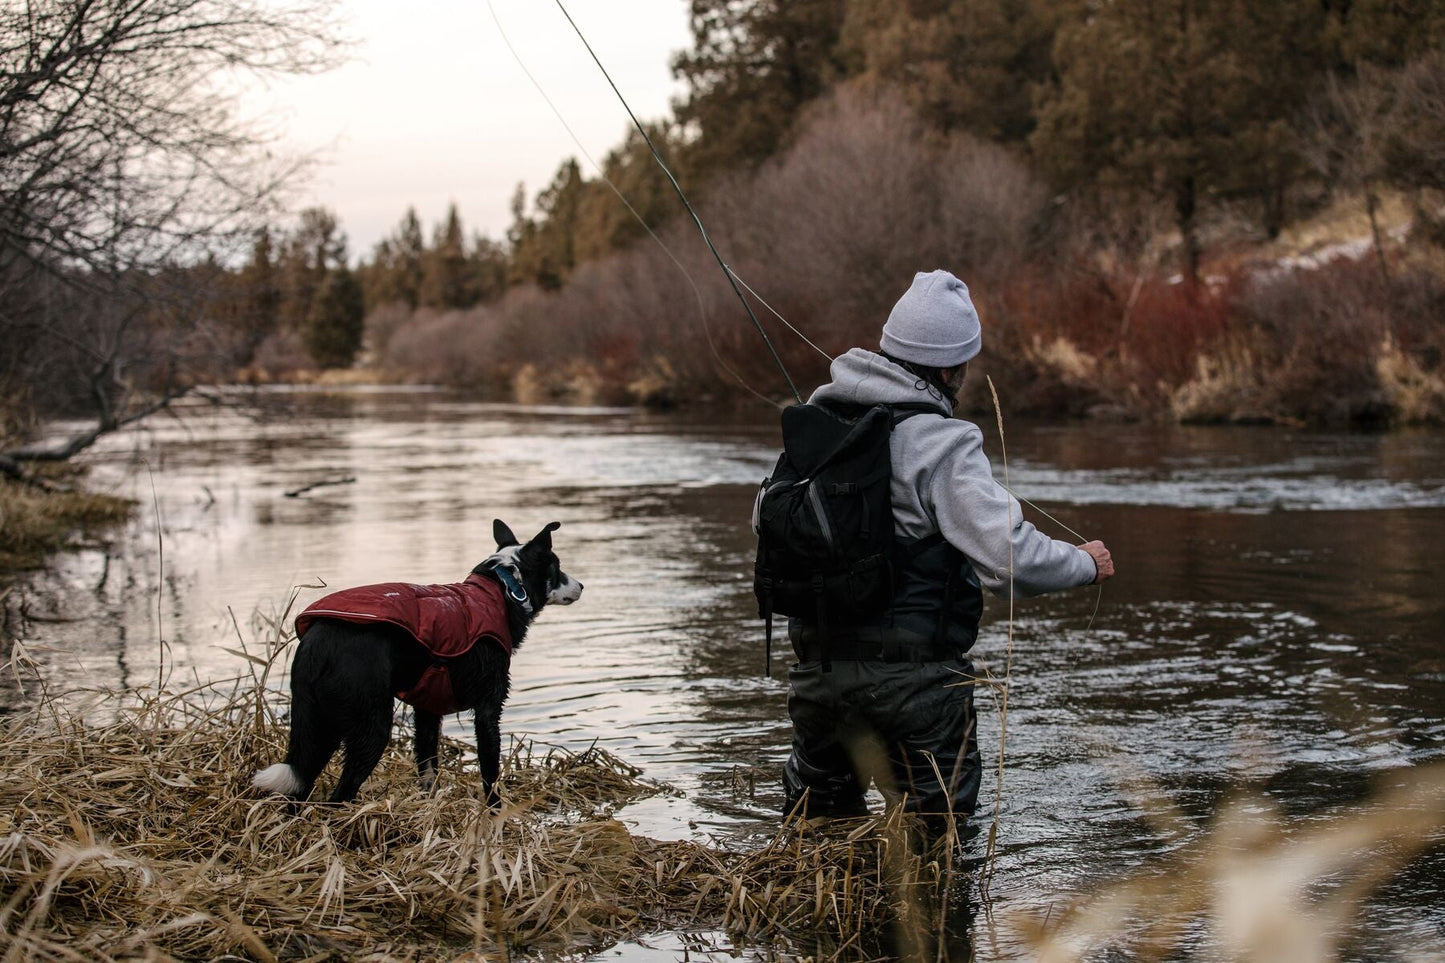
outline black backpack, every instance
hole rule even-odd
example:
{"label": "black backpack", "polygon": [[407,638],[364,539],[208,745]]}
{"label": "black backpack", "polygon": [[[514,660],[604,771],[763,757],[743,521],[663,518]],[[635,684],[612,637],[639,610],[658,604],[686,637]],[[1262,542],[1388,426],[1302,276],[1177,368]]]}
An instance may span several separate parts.
{"label": "black backpack", "polygon": [[889,440],[893,428],[907,418],[939,410],[927,404],[839,408],[817,404],[796,404],[782,413],[783,451],[772,474],[763,481],[754,505],[753,528],[758,537],[754,584],[760,615],[767,623],[767,658],[770,671],[773,614],[816,619],[822,637],[827,637],[827,626],[863,622],[883,613],[892,601],[902,558],[895,538],[890,490],[892,473]]}

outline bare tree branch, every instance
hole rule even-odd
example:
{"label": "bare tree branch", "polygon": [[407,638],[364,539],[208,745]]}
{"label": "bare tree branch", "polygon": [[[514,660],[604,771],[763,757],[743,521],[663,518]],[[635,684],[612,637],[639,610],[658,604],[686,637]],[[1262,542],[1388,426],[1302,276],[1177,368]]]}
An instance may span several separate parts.
{"label": "bare tree branch", "polygon": [[25,446],[0,454],[0,458],[16,463],[31,462],[51,462],[64,461],[90,447],[104,435],[124,427],[168,407],[172,402],[188,393],[189,388],[179,388],[132,411],[108,424],[102,424],[73,436],[62,443],[46,447]]}
{"label": "bare tree branch", "polygon": [[337,64],[343,51],[332,0],[34,0],[0,5],[0,340],[15,349],[0,359],[0,397],[89,410],[96,428],[46,453],[20,448],[5,455],[13,463],[69,457],[117,427],[164,406],[177,395],[175,380],[212,320],[207,291],[188,290],[180,269],[222,261],[280,214],[289,188],[308,170],[311,159],[280,150],[277,131],[238,112],[237,99],[244,83],[259,76],[316,73]]}

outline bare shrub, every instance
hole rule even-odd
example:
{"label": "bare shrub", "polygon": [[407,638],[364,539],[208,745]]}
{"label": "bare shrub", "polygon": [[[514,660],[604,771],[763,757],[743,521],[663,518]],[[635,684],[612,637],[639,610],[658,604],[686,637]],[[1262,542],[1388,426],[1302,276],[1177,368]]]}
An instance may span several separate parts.
{"label": "bare shrub", "polygon": [[1271,373],[1270,384],[1277,407],[1305,420],[1339,423],[1383,420],[1389,412],[1380,388],[1372,351],[1389,327],[1387,286],[1374,266],[1362,261],[1339,260],[1316,270],[1278,272],[1253,277],[1242,289],[1237,307],[1241,322],[1258,336],[1262,352],[1260,361]]}
{"label": "bare shrub", "polygon": [[754,286],[782,297],[793,311],[792,319],[833,355],[857,342],[857,331],[877,325],[918,267],[917,247],[938,232],[931,185],[934,152],[918,119],[900,102],[887,95],[858,95],[844,88],[806,113],[793,145],[758,174],[746,188],[717,192],[712,205],[719,235],[744,254],[737,257],[755,278]]}
{"label": "bare shrub", "polygon": [[382,304],[374,308],[367,313],[364,320],[364,345],[373,358],[385,357],[391,337],[412,319],[413,309],[404,302],[396,301]]}
{"label": "bare shrub", "polygon": [[304,380],[300,374],[315,367],[298,333],[291,331],[282,331],[270,335],[257,346],[250,366],[241,373],[242,380],[263,382],[283,380]]}
{"label": "bare shrub", "polygon": [[392,333],[384,359],[386,367],[404,370],[425,381],[463,387],[494,389],[506,380],[496,359],[494,347],[498,340],[499,320],[489,308],[477,307],[463,311],[436,312],[429,310],[418,310],[408,323]]}
{"label": "bare shrub", "polygon": [[738,252],[732,259],[742,273],[829,354],[855,345],[874,343],[883,320],[916,271],[943,267],[955,272],[975,289],[987,289],[1024,260],[1047,201],[1044,189],[1027,167],[1004,150],[960,135],[945,141],[931,134],[897,93],[843,86],[811,108],[802,119],[794,144],[748,182],[715,192],[708,206],[719,236]]}
{"label": "bare shrub", "polygon": [[1031,168],[1005,147],[956,134],[937,159],[935,182],[942,249],[936,255],[958,265],[966,274],[991,284],[1038,256],[1041,238],[1047,220],[1049,199],[1047,185]]}
{"label": "bare shrub", "polygon": [[[1048,207],[1045,190],[1024,164],[1001,149],[962,137],[946,140],[932,135],[896,94],[843,87],[808,110],[790,147],[757,171],[716,182],[706,197],[696,198],[699,213],[727,264],[805,337],[799,337],[749,294],[754,312],[802,394],[825,377],[831,357],[855,345],[873,346],[890,307],[918,270],[948,267],[981,292],[990,291],[1027,260]],[[674,402],[751,394],[782,400],[787,387],[724,274],[689,219],[679,217],[657,232],[667,251],[646,240],[625,251],[578,265],[560,291],[516,288],[490,308],[489,320],[474,331],[463,322],[373,313],[373,345],[389,364],[456,385],[513,381],[530,395]]]}
{"label": "bare shrub", "polygon": [[1120,343],[1120,350],[1137,369],[1136,379],[1144,386],[1160,386],[1165,391],[1186,381],[1196,369],[1198,356],[1228,332],[1232,293],[1228,288],[1191,290],[1188,285],[1155,280],[1141,285],[1129,319],[1129,326]]}

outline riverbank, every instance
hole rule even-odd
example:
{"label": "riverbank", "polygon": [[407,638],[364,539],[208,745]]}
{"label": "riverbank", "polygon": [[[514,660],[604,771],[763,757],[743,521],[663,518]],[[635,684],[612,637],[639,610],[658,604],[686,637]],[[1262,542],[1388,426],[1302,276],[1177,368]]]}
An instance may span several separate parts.
{"label": "riverbank", "polygon": [[[992,415],[991,378],[1009,416],[1173,423],[1377,428],[1445,424],[1445,267],[1430,250],[1397,245],[1388,274],[1355,242],[1307,244],[1301,254],[1254,248],[1220,262],[1197,289],[1168,276],[1087,268],[1020,268],[976,286],[972,294],[985,323],[984,351],[972,364],[962,399],[963,413]],[[364,383],[429,383],[459,388],[497,401],[692,409],[792,402],[780,370],[736,304],[720,303],[708,316],[687,314],[691,305],[678,292],[664,321],[636,327],[627,317],[600,314],[597,305],[620,304],[620,297],[568,288],[556,293],[520,292],[497,303],[455,312],[380,310],[369,326],[370,349],[356,368],[336,371],[311,371],[295,362],[245,370],[242,380],[337,385]],[[877,345],[877,318],[886,316],[886,303],[846,320],[829,315],[826,307],[793,310],[793,321],[819,345],[815,351],[788,332],[772,332],[783,363],[802,396],[827,378],[828,353]],[[815,296],[804,292],[784,300],[808,304]]]}
{"label": "riverbank", "polygon": [[[447,739],[436,790],[420,792],[408,755],[394,743],[357,804],[289,806],[250,789],[250,775],[284,754],[285,729],[264,680],[280,649],[250,657],[254,675],[178,694],[91,692],[49,697],[0,723],[0,948],[26,959],[112,959],[118,956],[264,960],[377,957],[423,961],[609,958],[664,934],[701,959],[806,955],[819,960],[970,958],[982,939],[995,955],[1075,962],[1106,946],[1178,950],[1202,923],[1233,960],[1274,961],[1285,948],[1300,963],[1324,963],[1350,942],[1363,896],[1404,867],[1445,824],[1445,769],[1437,765],[1382,781],[1378,798],[1290,833],[1265,800],[1234,799],[1202,834],[1156,794],[1149,806],[1160,832],[1182,844],[1163,864],[1106,885],[1090,899],[1051,895],[1044,917],[988,902],[989,857],[964,859],[965,844],[922,844],[899,813],[831,822],[785,821],[769,841],[735,846],[690,840],[660,841],[634,834],[613,814],[630,801],[671,791],[596,746],[579,754],[516,743],[504,765],[499,808],[485,807],[463,743]],[[19,679],[26,655],[11,660]]]}
{"label": "riverbank", "polygon": [[516,953],[567,958],[660,931],[719,935],[732,947],[818,944],[825,956],[875,954],[890,922],[906,924],[919,948],[931,943],[926,905],[946,906],[948,887],[969,888],[973,878],[940,859],[909,852],[899,817],[852,820],[840,831],[816,832],[790,822],[764,847],[737,852],[695,841],[663,842],[632,834],[612,814],[627,802],[669,791],[601,748],[575,753],[517,743],[504,763],[499,809],[483,804],[465,745],[448,738],[436,791],[421,793],[407,752],[394,743],[356,805],[306,804],[293,812],[280,798],[261,798],[248,785],[253,772],[284,756],[286,732],[259,675],[181,695],[90,693],[80,700],[46,698],[0,725],[0,894],[0,945],[26,958],[110,958],[122,954],[211,959],[236,954],[259,960],[356,956],[366,953],[423,961],[505,959]]}
{"label": "riverbank", "polygon": [[0,477],[0,578],[41,566],[49,555],[74,544],[78,538],[91,539],[125,522],[130,516],[136,503],[128,499],[81,490],[50,490]]}

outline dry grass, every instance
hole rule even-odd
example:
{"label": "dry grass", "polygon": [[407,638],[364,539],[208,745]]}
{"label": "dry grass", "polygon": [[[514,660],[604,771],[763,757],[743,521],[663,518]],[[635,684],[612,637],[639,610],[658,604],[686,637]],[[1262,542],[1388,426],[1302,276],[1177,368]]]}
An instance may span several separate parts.
{"label": "dry grass", "polygon": [[1099,366],[1097,358],[1080,350],[1074,343],[1064,336],[1057,336],[1047,342],[1035,335],[1029,348],[1024,354],[1024,359],[1052,373],[1066,385],[1084,385],[1094,380]]}
{"label": "dry grass", "polygon": [[[898,814],[823,827],[786,823],[767,846],[733,853],[691,841],[664,842],[633,835],[612,814],[631,799],[666,791],[600,748],[576,754],[519,744],[504,764],[501,808],[486,810],[464,745],[447,741],[437,790],[421,793],[402,739],[395,742],[355,805],[305,804],[293,812],[281,799],[258,797],[248,784],[252,773],[284,755],[285,730],[265,681],[284,644],[250,660],[252,677],[165,695],[40,697],[29,711],[7,717],[0,732],[0,949],[6,959],[101,960],[136,957],[295,959],[364,956],[446,961],[472,951],[492,958],[519,948],[556,956],[659,930],[718,930],[765,943],[786,937],[820,940],[857,959],[860,942],[889,921],[917,922],[952,880],[948,865],[914,852]],[[11,665],[20,680],[27,656],[17,642]]]}
{"label": "dry grass", "polygon": [[[247,786],[251,772],[281,754],[285,732],[249,683],[226,696],[212,689],[128,702],[42,700],[30,713],[8,719],[0,736],[0,949],[8,960],[404,958],[414,960],[492,959],[516,951],[557,957],[662,930],[724,932],[761,948],[811,946],[820,958],[939,959],[938,935],[974,881],[954,866],[951,847],[922,848],[901,813],[823,824],[787,823],[761,848],[735,852],[689,841],[662,842],[632,835],[611,813],[630,800],[664,790],[599,748],[576,754],[519,745],[506,762],[501,809],[485,810],[459,744],[447,743],[439,790],[423,795],[401,750],[390,751],[357,804],[306,804],[293,814],[280,800],[256,797]],[[1445,771],[1423,770],[1370,805],[1295,834],[1257,803],[1225,805],[1214,826],[1169,859],[1022,930],[1041,960],[1082,960],[1106,945],[1123,945],[1136,959],[1165,957],[1196,937],[1202,919],[1229,960],[1322,962],[1333,959],[1363,898],[1439,834],[1445,814]]]}
{"label": "dry grass", "polygon": [[1184,423],[1266,422],[1280,420],[1263,405],[1261,382],[1268,379],[1248,347],[1238,343],[1224,342],[1214,353],[1198,355],[1194,377],[1169,392],[1170,411],[1175,419]]}
{"label": "dry grass", "polygon": [[1401,350],[1393,338],[1387,336],[1376,350],[1376,370],[1382,389],[1389,399],[1397,424],[1445,424],[1445,377],[1440,370],[1426,371],[1415,356]]}
{"label": "dry grass", "polygon": [[[656,932],[719,932],[761,951],[795,955],[802,946],[817,959],[945,960],[962,945],[958,932],[977,881],[960,865],[954,840],[927,847],[900,811],[854,820],[784,823],[764,845],[739,848],[634,836],[613,814],[632,799],[668,791],[600,748],[577,753],[518,744],[505,762],[499,810],[485,808],[467,746],[445,740],[439,785],[431,795],[419,791],[405,740],[398,739],[355,804],[290,806],[251,791],[250,774],[282,757],[286,732],[266,679],[288,650],[287,615],[274,620],[264,657],[238,650],[250,677],[168,694],[36,693],[24,647],[14,642],[10,670],[33,699],[29,708],[0,720],[0,952],[6,960],[224,959],[500,959],[516,951],[556,959]],[[1170,954],[1205,921],[1232,960],[1280,960],[1279,947],[1310,936],[1292,959],[1312,963],[1333,959],[1363,898],[1445,827],[1445,767],[1420,770],[1371,804],[1295,833],[1259,805],[1226,805],[1208,833],[1168,822],[1189,839],[1166,864],[1149,866],[1043,923],[1022,922],[1023,934],[1043,960],[1074,960],[1112,943],[1148,958]],[[1162,812],[1161,794],[1152,793],[1142,811]]]}
{"label": "dry grass", "polygon": [[0,478],[0,574],[38,567],[48,554],[66,546],[78,533],[95,531],[124,523],[130,516],[134,503],[127,499],[80,491],[46,491]]}

